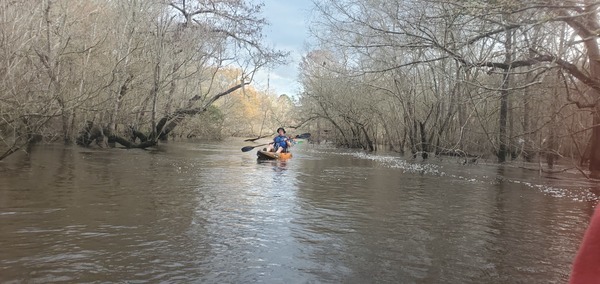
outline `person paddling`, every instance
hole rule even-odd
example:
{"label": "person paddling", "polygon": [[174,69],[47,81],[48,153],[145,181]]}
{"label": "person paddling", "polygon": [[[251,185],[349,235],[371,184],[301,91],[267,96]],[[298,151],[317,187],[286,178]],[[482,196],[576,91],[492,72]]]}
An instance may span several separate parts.
{"label": "person paddling", "polygon": [[269,151],[267,152],[275,151],[275,152],[277,156],[281,153],[283,152],[287,152],[289,147],[291,147],[290,139],[285,135],[286,132],[284,128],[281,127],[277,129],[277,131],[278,135],[274,138],[272,143],[267,146],[266,151]]}

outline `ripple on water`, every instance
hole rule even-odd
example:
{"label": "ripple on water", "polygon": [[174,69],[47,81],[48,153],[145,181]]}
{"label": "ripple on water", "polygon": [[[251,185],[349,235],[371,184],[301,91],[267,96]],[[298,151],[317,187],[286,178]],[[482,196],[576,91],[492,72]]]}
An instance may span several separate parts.
{"label": "ripple on water", "polygon": [[[566,188],[552,185],[553,179],[541,180],[545,183],[537,183],[510,176],[499,176],[494,171],[498,169],[502,165],[483,166],[479,166],[475,169],[470,166],[455,166],[452,168],[448,165],[441,165],[430,163],[422,163],[410,162],[402,158],[391,156],[386,156],[372,155],[361,152],[356,153],[345,153],[345,155],[349,155],[357,158],[373,160],[391,168],[401,169],[405,173],[418,174],[453,178],[471,183],[477,183],[494,184],[500,182],[505,182],[524,185],[532,189],[535,189],[548,195],[559,198],[568,198],[574,201],[585,202],[598,202],[600,197],[589,189],[591,187],[579,186]],[[562,183],[581,184],[581,177],[564,176]],[[463,173],[458,171],[465,171],[474,170],[480,174],[471,172]],[[531,174],[530,177],[535,177]]]}
{"label": "ripple on water", "polygon": [[[482,165],[475,168],[442,164],[410,163],[397,158],[327,150],[301,151],[289,162],[257,163],[254,153],[240,155],[238,146],[186,144],[182,151],[172,144],[159,151],[107,151],[79,156],[59,153],[65,163],[78,163],[75,167],[67,166],[54,172],[52,167],[35,168],[35,160],[17,175],[23,182],[0,176],[16,187],[2,192],[0,218],[0,282],[125,282],[138,283],[155,282],[248,283],[253,282],[290,283],[513,283],[516,279],[525,283],[563,283],[587,217],[584,205],[566,199],[538,194],[544,190],[535,185],[567,188],[545,180],[530,180],[510,170],[503,176],[492,166]],[[43,180],[49,186],[37,186]]]}

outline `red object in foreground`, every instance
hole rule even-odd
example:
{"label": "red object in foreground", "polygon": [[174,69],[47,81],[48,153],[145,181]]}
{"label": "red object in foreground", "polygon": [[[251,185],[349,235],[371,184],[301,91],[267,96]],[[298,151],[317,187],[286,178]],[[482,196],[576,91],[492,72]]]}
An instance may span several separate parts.
{"label": "red object in foreground", "polygon": [[570,281],[571,284],[579,284],[600,283],[600,203],[596,208],[574,261],[573,268],[571,272]]}

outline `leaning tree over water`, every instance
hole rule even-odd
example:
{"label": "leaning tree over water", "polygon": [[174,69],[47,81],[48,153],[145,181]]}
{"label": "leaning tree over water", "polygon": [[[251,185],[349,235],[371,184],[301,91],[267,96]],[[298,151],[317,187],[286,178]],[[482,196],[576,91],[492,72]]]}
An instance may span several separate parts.
{"label": "leaning tree over water", "polygon": [[[262,6],[246,1],[149,0],[119,1],[73,1],[69,0],[17,1],[0,0],[0,29],[4,36],[0,38],[0,136],[2,144],[0,160],[40,137],[47,139],[59,139],[68,144],[72,142],[80,129],[88,130],[79,134],[78,142],[84,145],[103,135],[128,147],[146,147],[155,145],[186,118],[205,112],[218,100],[250,84],[256,71],[271,64],[281,63],[286,54],[264,46],[261,30],[267,23],[260,15]],[[225,69],[238,69],[236,78],[221,75]],[[145,142],[135,143],[133,138],[144,138]]]}

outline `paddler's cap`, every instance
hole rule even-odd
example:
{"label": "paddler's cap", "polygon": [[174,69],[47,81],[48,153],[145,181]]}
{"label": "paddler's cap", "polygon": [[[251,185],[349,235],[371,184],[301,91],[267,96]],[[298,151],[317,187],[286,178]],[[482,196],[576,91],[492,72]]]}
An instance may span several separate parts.
{"label": "paddler's cap", "polygon": [[278,128],[276,132],[277,132],[278,134],[281,129],[285,135],[286,132],[285,129],[281,127],[279,128]]}

